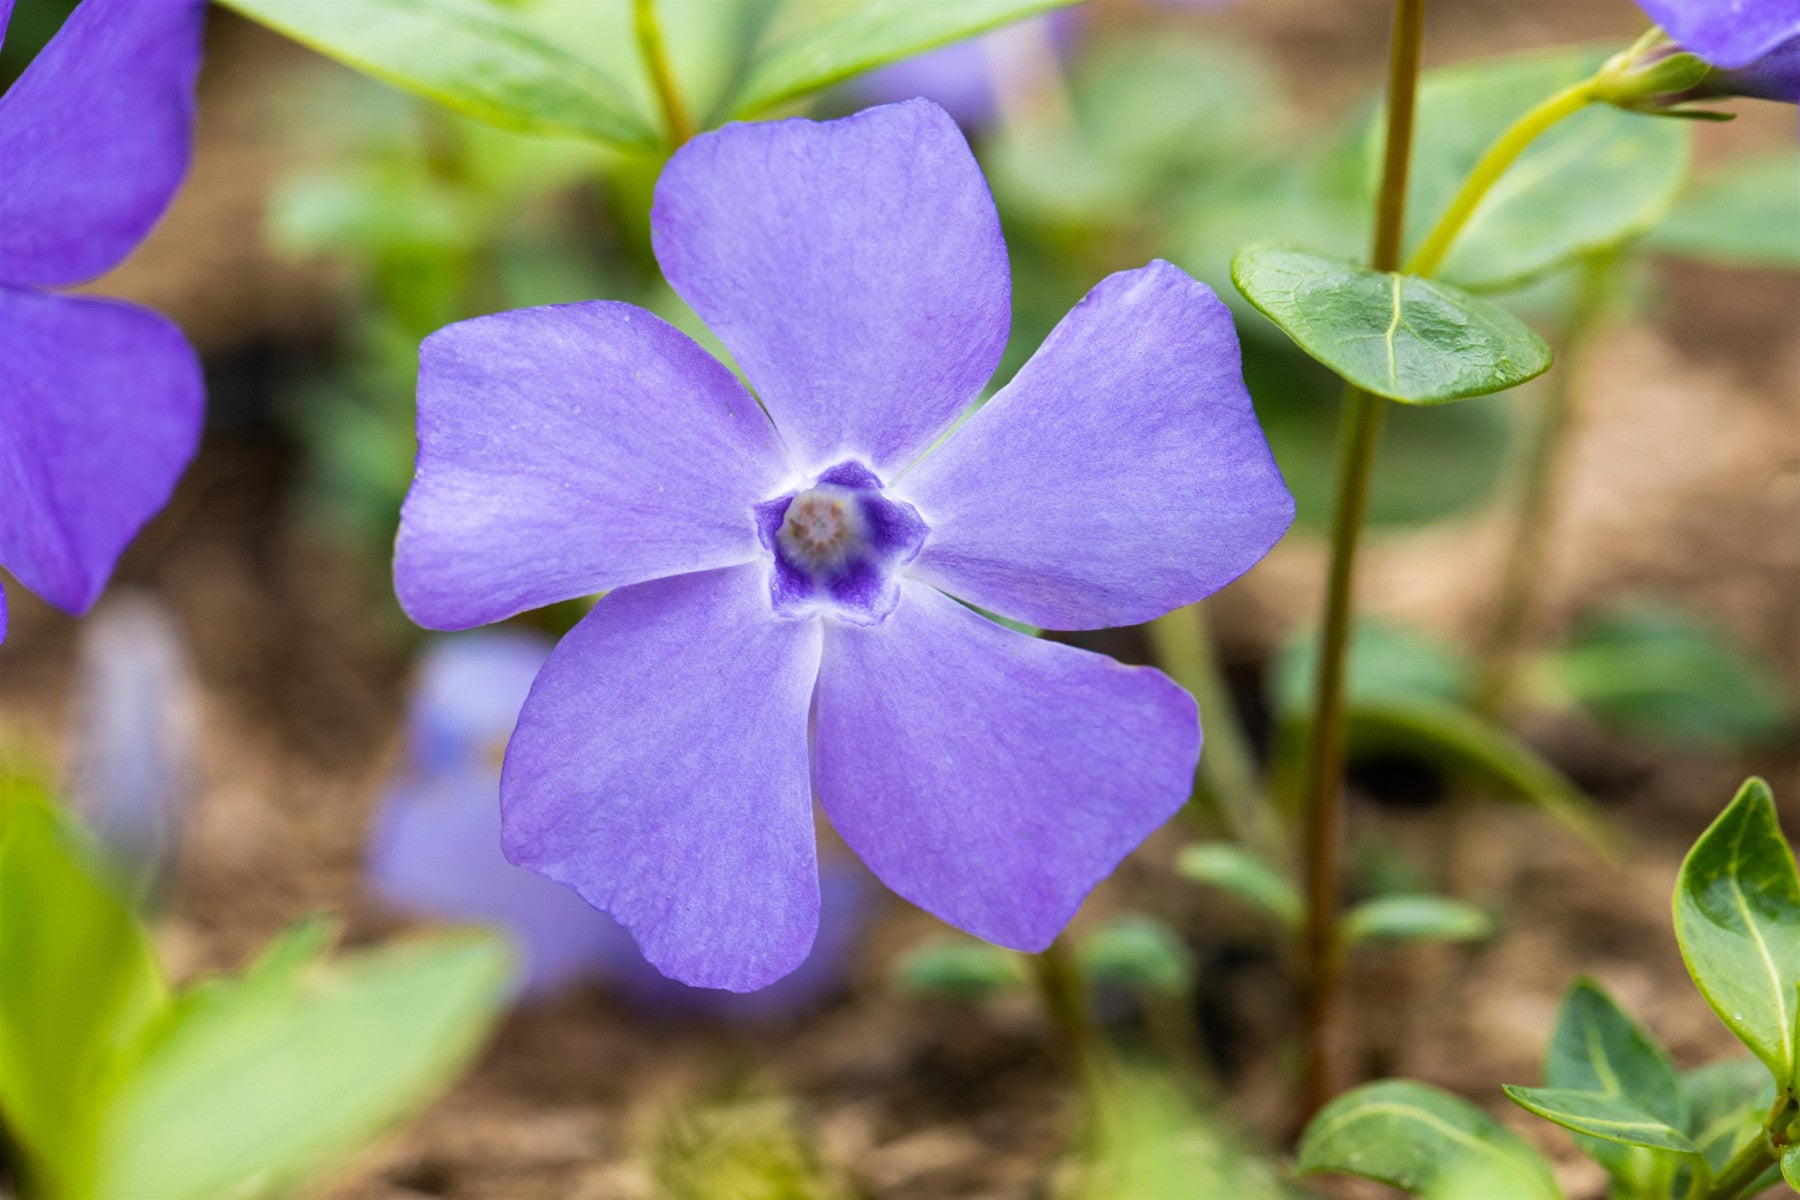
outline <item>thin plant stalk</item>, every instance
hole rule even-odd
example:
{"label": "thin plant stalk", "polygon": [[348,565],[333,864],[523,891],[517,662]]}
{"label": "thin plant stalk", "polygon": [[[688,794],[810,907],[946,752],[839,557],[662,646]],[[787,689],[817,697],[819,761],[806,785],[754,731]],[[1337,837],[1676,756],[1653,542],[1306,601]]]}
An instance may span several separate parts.
{"label": "thin plant stalk", "polygon": [[[1321,1109],[1336,1091],[1331,1050],[1342,954],[1338,920],[1344,727],[1344,686],[1356,554],[1366,511],[1385,401],[1354,386],[1347,391],[1340,428],[1340,446],[1327,594],[1301,809],[1304,884],[1307,902],[1300,949],[1304,993],[1301,1102],[1303,1119]],[[1390,272],[1399,266],[1424,22],[1424,0],[1396,0],[1390,51],[1385,148],[1371,266]]]}
{"label": "thin plant stalk", "polygon": [[1560,338],[1559,370],[1547,383],[1533,436],[1524,461],[1509,543],[1495,606],[1478,651],[1476,709],[1485,716],[1497,716],[1505,709],[1515,693],[1527,635],[1535,617],[1541,579],[1558,506],[1565,453],[1576,418],[1580,367],[1606,305],[1614,274],[1616,257],[1602,254],[1582,262],[1577,294]]}
{"label": "thin plant stalk", "polygon": [[680,93],[667,53],[655,7],[655,0],[633,0],[633,18],[635,37],[662,112],[670,150],[677,149],[695,136],[698,128]]}
{"label": "thin plant stalk", "polygon": [[1145,627],[1156,661],[1179,684],[1196,698],[1206,734],[1196,781],[1199,796],[1233,841],[1280,859],[1286,857],[1285,839],[1277,815],[1266,799],[1254,752],[1227,686],[1205,612],[1199,603],[1171,611]]}
{"label": "thin plant stalk", "polygon": [[1044,1006],[1079,1084],[1084,1103],[1092,1119],[1098,1119],[1104,1107],[1105,1050],[1093,1022],[1084,981],[1065,936],[1060,936],[1041,953],[1031,956],[1034,978]]}

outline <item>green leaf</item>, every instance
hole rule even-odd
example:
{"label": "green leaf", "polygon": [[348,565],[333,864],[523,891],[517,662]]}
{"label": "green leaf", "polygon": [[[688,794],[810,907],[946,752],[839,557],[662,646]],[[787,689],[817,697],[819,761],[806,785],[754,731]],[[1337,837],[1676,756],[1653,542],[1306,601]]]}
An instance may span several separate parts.
{"label": "green leaf", "polygon": [[1782,1178],[1793,1190],[1800,1191],[1800,1145],[1793,1145],[1786,1148],[1782,1153],[1780,1164]]}
{"label": "green leaf", "polygon": [[[1604,1094],[1627,1102],[1666,1125],[1683,1132],[1691,1128],[1688,1100],[1681,1078],[1665,1052],[1594,981],[1578,980],[1565,996],[1545,1064],[1545,1081],[1551,1089]],[[1664,1155],[1648,1154],[1612,1139],[1577,1137],[1581,1149],[1617,1179],[1631,1182],[1633,1192],[1666,1191],[1677,1162]]]}
{"label": "green leaf", "polygon": [[[1352,631],[1347,664],[1346,695],[1353,701],[1377,701],[1389,698],[1422,698],[1451,703],[1467,702],[1473,691],[1473,673],[1466,659],[1451,647],[1405,629],[1375,621],[1358,621]],[[1310,634],[1289,644],[1270,664],[1266,685],[1274,710],[1284,718],[1305,717],[1312,706],[1318,659],[1316,634]]]}
{"label": "green leaf", "polygon": [[1751,1057],[1706,1065],[1683,1076],[1682,1084],[1689,1109],[1688,1134],[1706,1157],[1716,1174],[1742,1147],[1761,1134],[1764,1118],[1774,1101],[1775,1083],[1763,1065]]}
{"label": "green leaf", "polygon": [[487,122],[521,132],[574,136],[621,148],[653,149],[661,141],[613,78],[540,36],[523,15],[506,5],[471,0],[222,0],[228,7],[353,68]]}
{"label": "green leaf", "polygon": [[1686,1134],[1670,1126],[1625,1100],[1606,1093],[1549,1088],[1530,1088],[1507,1085],[1503,1089],[1509,1097],[1528,1111],[1589,1138],[1608,1140],[1630,1146],[1669,1152],[1702,1160],[1699,1152]]}
{"label": "green leaf", "polygon": [[1070,5],[1076,0],[825,0],[788,8],[803,19],[798,29],[776,31],[773,42],[754,56],[738,93],[728,102],[731,117],[751,117],[777,105],[823,89],[873,68],[987,31],[1031,15]]}
{"label": "green leaf", "polygon": [[1800,269],[1800,155],[1789,150],[1737,160],[1704,176],[1647,239],[1647,246],[1663,252],[1731,266]]}
{"label": "green leaf", "polygon": [[315,973],[290,969],[316,950],[317,934],[297,933],[246,978],[194,988],[182,996],[104,1117],[98,1162],[98,1194],[196,1198],[291,1189],[328,1163],[366,1142],[435,1095],[475,1052],[507,1000],[511,964],[504,945],[488,935],[446,934],[349,956]]}
{"label": "green leaf", "polygon": [[893,970],[893,981],[901,991],[915,995],[962,1000],[980,999],[997,992],[1018,988],[1028,980],[1019,956],[1014,952],[970,939],[956,939],[930,942],[910,949],[899,959]]}
{"label": "green leaf", "polygon": [[1346,380],[1371,393],[1409,404],[1431,405],[1505,390],[1542,374],[1551,364],[1551,350],[1542,338],[1506,309],[1447,285],[1413,276],[1387,273],[1277,243],[1261,242],[1240,249],[1232,262],[1233,281],[1244,296],[1312,356]]}
{"label": "green leaf", "polygon": [[1793,853],[1779,827],[1772,794],[1764,780],[1752,777],[1690,850],[1679,873],[1674,900],[1674,928],[1690,974],[1715,1013],[1770,1071],[1779,1086],[1787,1087],[1793,1075],[1797,1005],[1796,982],[1800,980],[1800,880]]}
{"label": "green leaf", "polygon": [[[1484,291],[1515,287],[1566,264],[1620,244],[1651,229],[1671,208],[1686,178],[1691,137],[1685,124],[1592,104],[1548,130],[1524,152],[1479,205],[1436,275],[1449,283]],[[1552,94],[1589,76],[1612,51],[1564,50],[1492,59],[1430,72],[1421,80],[1406,216],[1408,245],[1416,245],[1441,215],[1477,160],[1511,122]],[[1378,170],[1379,116],[1368,132],[1369,195],[1372,201]]]}
{"label": "green leaf", "polygon": [[1166,924],[1149,916],[1133,914],[1110,921],[1081,942],[1077,957],[1082,973],[1091,983],[1115,986],[1141,995],[1176,996],[1192,991],[1196,974],[1192,952]]}
{"label": "green leaf", "polygon": [[1293,884],[1276,868],[1258,855],[1235,844],[1217,842],[1185,847],[1178,857],[1177,868],[1183,875],[1232,894],[1273,916],[1286,928],[1298,928],[1302,917],[1302,901]]}
{"label": "green leaf", "polygon": [[1701,621],[1675,608],[1636,606],[1599,614],[1581,624],[1568,646],[1545,659],[1544,668],[1554,689],[1605,722],[1645,738],[1727,750],[1775,742],[1794,727],[1794,712],[1779,683],[1766,668]]}
{"label": "green leaf", "polygon": [[1464,708],[1426,698],[1395,696],[1351,701],[1347,711],[1348,745],[1354,755],[1378,752],[1411,754],[1489,789],[1501,797],[1527,801],[1576,834],[1602,855],[1617,857],[1622,836],[1567,776],[1510,732]]}
{"label": "green leaf", "polygon": [[1377,940],[1419,940],[1474,941],[1485,939],[1493,933],[1493,922],[1489,914],[1474,905],[1444,897],[1424,895],[1394,895],[1377,898],[1355,906],[1344,916],[1343,935],[1348,944]]}
{"label": "green leaf", "polygon": [[0,1109],[9,1137],[24,1151],[26,1173],[45,1194],[88,1194],[94,1111],[115,1084],[122,1055],[167,1003],[165,987],[145,934],[132,913],[77,851],[58,813],[42,804],[8,804],[0,830]]}
{"label": "green leaf", "polygon": [[1440,1089],[1408,1081],[1386,1081],[1360,1087],[1333,1100],[1312,1121],[1303,1133],[1297,1153],[1299,1173],[1334,1171],[1369,1178],[1432,1200],[1463,1200],[1478,1194],[1488,1200],[1562,1200],[1547,1164],[1527,1144],[1484,1113]]}

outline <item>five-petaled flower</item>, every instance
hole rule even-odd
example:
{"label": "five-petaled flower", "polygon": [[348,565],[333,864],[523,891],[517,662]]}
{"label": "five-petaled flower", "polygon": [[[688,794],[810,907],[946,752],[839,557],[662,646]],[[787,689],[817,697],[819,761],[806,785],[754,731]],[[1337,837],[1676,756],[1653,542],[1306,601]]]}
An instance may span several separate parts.
{"label": "five-petaled flower", "polygon": [[1732,96],[1746,96],[1800,104],[1800,0],[1653,0],[1638,0],[1640,6],[1674,41],[1716,68],[1687,98],[1698,99]]}
{"label": "five-petaled flower", "polygon": [[[85,282],[114,267],[145,237],[177,190],[189,161],[204,0],[85,0],[0,102],[0,564],[35,593],[67,612],[82,613],[96,601],[126,543],[164,503],[197,445],[205,399],[198,361],[178,329],[157,314],[115,301],[55,295],[46,290]],[[0,0],[0,36],[4,35],[13,0]],[[4,595],[0,592],[0,638],[7,627]]]}
{"label": "five-petaled flower", "polygon": [[418,473],[403,511],[395,576],[404,608],[424,626],[464,629],[586,593],[608,592],[562,641],[536,680],[506,754],[501,800],[507,857],[568,885],[628,927],[657,968],[689,984],[750,991],[805,959],[819,911],[812,796],[850,846],[893,891],[975,935],[1026,951],[1047,946],[1093,886],[1187,799],[1201,739],[1193,700],[1160,673],[1005,629],[967,604],[1046,628],[1083,629],[1140,622],[1210,594],[1255,564],[1289,527],[1294,507],[1254,417],[1229,312],[1208,289],[1164,262],[1102,280],[1003,389],[955,429],[997,366],[1010,329],[1010,274],[994,202],[960,132],[936,104],[912,100],[833,121],[734,125],[696,139],[672,157],[655,189],[653,248],[668,280],[730,351],[753,389],[675,328],[629,304],[598,302],[496,314],[440,330],[421,349]]}

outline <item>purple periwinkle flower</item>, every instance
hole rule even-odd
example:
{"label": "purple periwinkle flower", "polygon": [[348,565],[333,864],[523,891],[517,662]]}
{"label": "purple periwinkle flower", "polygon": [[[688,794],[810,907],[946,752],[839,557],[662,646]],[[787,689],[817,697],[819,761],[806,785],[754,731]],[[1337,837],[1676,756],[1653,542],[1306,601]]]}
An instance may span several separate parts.
{"label": "purple periwinkle flower", "polygon": [[1740,68],[1717,69],[1709,73],[1696,90],[1695,99],[1735,96],[1756,98],[1786,103],[1800,103],[1800,34]]}
{"label": "purple periwinkle flower", "polygon": [[79,686],[69,786],[69,799],[94,833],[121,882],[134,898],[153,903],[165,888],[174,865],[187,801],[199,778],[199,706],[185,639],[173,616],[150,594],[120,594],[109,598],[81,628]]}
{"label": "purple periwinkle flower", "polygon": [[418,469],[396,544],[396,590],[417,622],[464,629],[567,598],[606,591],[539,672],[507,751],[501,792],[506,856],[567,885],[626,925],[656,968],[686,983],[744,992],[772,982],[805,960],[820,912],[812,796],[851,848],[893,891],[970,933],[1019,950],[1042,950],[1097,882],[1187,799],[1201,739],[1193,700],[1159,672],[1006,630],[967,604],[1042,627],[1074,630],[1140,622],[1210,594],[1255,564],[1289,526],[1294,508],[1246,394],[1231,316],[1212,291],[1163,261],[1101,281],[1006,387],[954,430],[990,378],[1008,338],[1011,291],[1006,251],[991,195],[956,124],[934,103],[912,100],[833,121],[733,125],[695,139],[669,160],[655,191],[652,241],[666,278],[728,348],[756,394],[685,335],[638,307],[603,301],[505,313],[452,325],[421,350]]}
{"label": "purple periwinkle flower", "polygon": [[748,996],[691,988],[668,979],[648,965],[625,930],[563,886],[507,861],[501,852],[500,755],[535,676],[552,650],[550,639],[513,631],[491,631],[439,639],[426,650],[412,698],[404,760],[382,801],[368,850],[368,877],[372,888],[388,905],[416,915],[486,924],[506,932],[518,949],[523,973],[517,983],[522,997],[545,997],[581,981],[603,981],[641,1009],[661,1015],[707,1016],[730,1020],[778,1019],[805,1010],[841,989],[868,914],[866,878],[842,858],[823,863],[820,935],[802,967],[768,989]]}
{"label": "purple periwinkle flower", "polygon": [[1638,0],[1639,5],[1674,41],[1718,68],[1739,68],[1747,66],[1800,34],[1800,0]]}
{"label": "purple periwinkle flower", "polygon": [[[189,160],[204,7],[202,0],[85,0],[0,102],[0,563],[31,590],[66,612],[82,613],[95,602],[124,546],[166,500],[197,444],[205,397],[198,360],[178,329],[158,314],[115,301],[53,294],[50,290],[85,282],[114,267],[147,235],[178,188]],[[0,37],[13,1],[0,0]],[[0,593],[0,638],[5,634],[5,600]]]}

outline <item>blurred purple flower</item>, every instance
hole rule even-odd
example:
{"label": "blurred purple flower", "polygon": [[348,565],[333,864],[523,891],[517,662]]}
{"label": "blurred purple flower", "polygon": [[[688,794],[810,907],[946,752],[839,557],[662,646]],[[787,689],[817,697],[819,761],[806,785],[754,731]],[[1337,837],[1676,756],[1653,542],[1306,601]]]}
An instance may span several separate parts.
{"label": "blurred purple flower", "polygon": [[111,597],[81,629],[79,686],[69,793],[72,804],[98,838],[107,857],[132,896],[153,901],[165,888],[177,852],[184,808],[198,778],[198,703],[185,640],[171,615],[152,595],[137,593]]}
{"label": "blurred purple flower", "polygon": [[967,131],[976,132],[992,124],[998,115],[1000,86],[1013,73],[1026,67],[1023,61],[1046,57],[1046,47],[1058,55],[1066,54],[1075,42],[1080,18],[1079,10],[1066,9],[1012,24],[977,38],[967,39],[893,63],[858,77],[848,86],[864,103],[879,104],[921,97],[938,103]]}
{"label": "blurred purple flower", "polygon": [[1639,5],[1673,40],[1711,64],[1724,68],[1743,68],[1800,34],[1800,0],[1638,0]]}
{"label": "blurred purple flower", "polygon": [[442,329],[421,350],[419,466],[397,539],[396,584],[405,609],[424,626],[463,629],[578,595],[609,592],[558,646],[534,684],[507,753],[501,796],[507,857],[567,884],[623,922],[658,969],[689,984],[752,991],[795,969],[812,943],[819,909],[812,791],[846,842],[891,889],[955,925],[998,944],[1038,951],[1063,927],[1089,890],[1187,799],[1200,741],[1193,700],[1160,673],[1003,629],[950,596],[1039,626],[1073,629],[1137,623],[1208,595],[1256,563],[1287,529],[1294,508],[1249,404],[1230,313],[1211,291],[1163,261],[1103,280],[1008,385],[929,455],[984,388],[1008,339],[1011,284],[997,212],[964,138],[937,105],[916,100],[833,121],[733,125],[695,139],[671,158],[655,190],[653,246],[668,281],[730,349],[758,396],[684,334],[639,308],[607,301],[505,313]]}
{"label": "blurred purple flower", "polygon": [[588,979],[604,981],[644,1011],[737,1020],[779,1019],[803,1011],[840,990],[868,914],[867,887],[850,863],[825,863],[820,936],[805,964],[773,988],[748,996],[688,987],[665,978],[646,962],[625,930],[562,885],[507,862],[500,849],[500,754],[536,673],[552,651],[550,640],[517,632],[497,631],[438,640],[426,652],[411,706],[405,760],[379,811],[369,849],[368,872],[373,890],[392,907],[418,915],[482,923],[502,929],[517,943],[522,961],[521,995],[541,998]]}
{"label": "blurred purple flower", "polygon": [[[202,0],[85,0],[0,101],[0,375],[0,563],[31,590],[66,612],[81,613],[94,604],[125,545],[166,500],[196,446],[205,401],[198,360],[178,329],[156,313],[118,302],[45,291],[85,282],[112,268],[144,238],[169,203],[188,165],[204,9]],[[0,38],[13,2],[0,0]],[[0,592],[0,638],[6,631],[5,600]]]}

